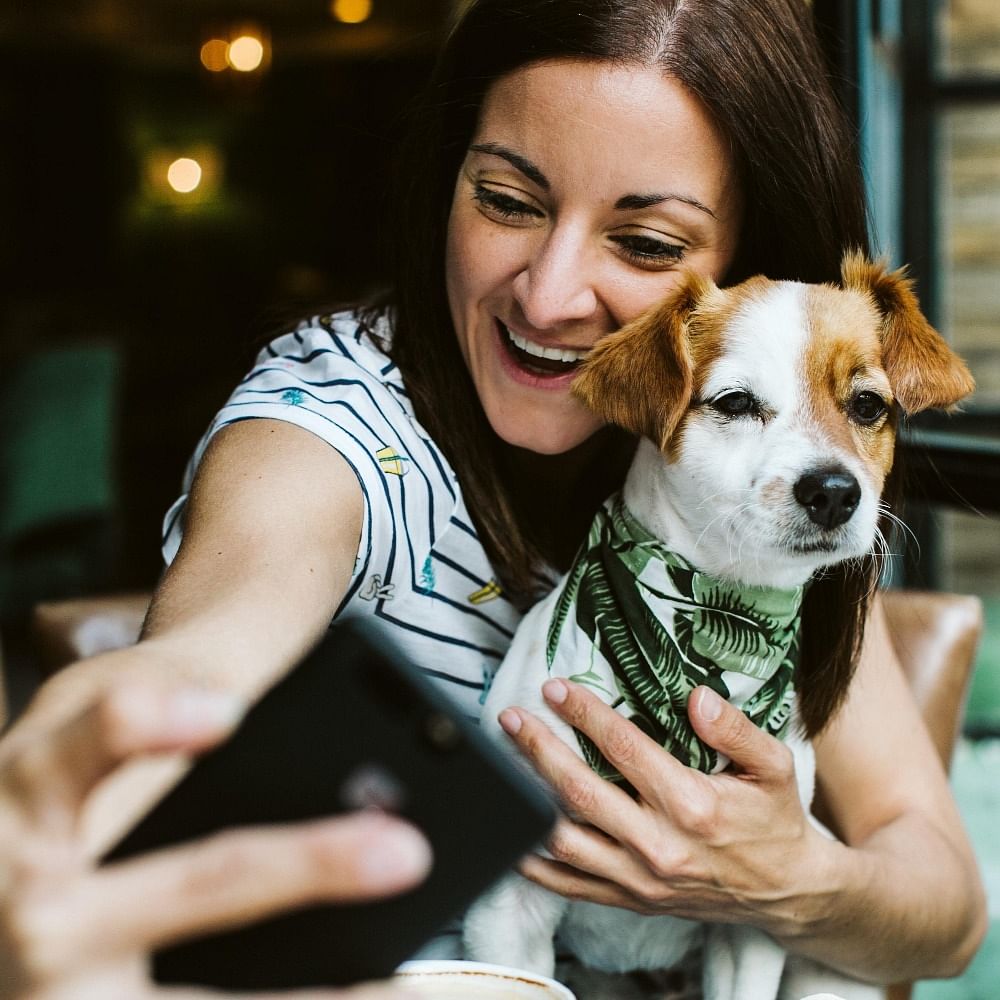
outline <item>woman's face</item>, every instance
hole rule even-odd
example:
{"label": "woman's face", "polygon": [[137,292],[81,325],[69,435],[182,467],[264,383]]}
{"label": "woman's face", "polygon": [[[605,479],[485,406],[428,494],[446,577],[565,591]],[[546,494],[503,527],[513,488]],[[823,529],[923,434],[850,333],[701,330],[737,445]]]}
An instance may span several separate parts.
{"label": "woman's face", "polygon": [[576,361],[597,342],[664,297],[686,267],[721,281],[736,251],[741,205],[734,165],[723,136],[695,97],[658,70],[570,60],[533,64],[498,80],[487,93],[476,132],[457,179],[448,227],[446,270],[450,310],[463,355],[492,428],[505,442],[545,454],[560,454],[589,438],[602,422],[569,394]]}

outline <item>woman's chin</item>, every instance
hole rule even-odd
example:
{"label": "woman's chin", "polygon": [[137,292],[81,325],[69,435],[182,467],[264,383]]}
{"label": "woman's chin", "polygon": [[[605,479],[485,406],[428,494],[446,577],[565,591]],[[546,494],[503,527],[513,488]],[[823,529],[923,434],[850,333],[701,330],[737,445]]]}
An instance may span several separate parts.
{"label": "woman's chin", "polygon": [[548,426],[513,426],[491,421],[494,431],[508,445],[541,455],[554,456],[566,454],[590,439],[602,425],[598,423],[571,429]]}

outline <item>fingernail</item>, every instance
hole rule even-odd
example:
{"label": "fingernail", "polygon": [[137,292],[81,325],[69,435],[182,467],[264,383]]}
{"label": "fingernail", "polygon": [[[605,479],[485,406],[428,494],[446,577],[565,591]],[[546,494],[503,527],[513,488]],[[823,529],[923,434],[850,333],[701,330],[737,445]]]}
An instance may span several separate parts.
{"label": "fingernail", "polygon": [[200,731],[204,729],[221,729],[234,727],[245,713],[246,705],[242,699],[229,691],[199,689],[188,689],[171,694],[166,711],[168,720],[172,727],[187,730]]}
{"label": "fingernail", "polygon": [[418,830],[402,823],[392,822],[381,829],[368,840],[361,863],[366,880],[371,887],[375,888],[385,885],[393,885],[402,880],[411,881],[423,876],[431,867],[432,853],[428,842]]}
{"label": "fingernail", "polygon": [[497,718],[501,726],[509,735],[513,736],[518,734],[522,726],[522,721],[519,714],[509,709],[504,709]]}
{"label": "fingernail", "polygon": [[546,682],[543,686],[542,690],[546,700],[555,704],[562,704],[566,699],[568,695],[568,688],[564,682],[558,679],[553,679]]}
{"label": "fingernail", "polygon": [[718,694],[709,688],[704,688],[701,692],[700,698],[698,704],[698,712],[702,719],[709,722],[713,722],[717,720],[722,713],[723,705],[723,701]]}

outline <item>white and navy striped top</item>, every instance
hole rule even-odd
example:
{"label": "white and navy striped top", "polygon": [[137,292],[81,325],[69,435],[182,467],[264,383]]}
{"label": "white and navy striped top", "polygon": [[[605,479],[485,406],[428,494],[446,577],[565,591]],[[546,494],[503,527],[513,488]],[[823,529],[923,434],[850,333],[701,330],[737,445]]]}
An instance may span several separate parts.
{"label": "white and navy striped top", "polygon": [[[169,511],[164,522],[164,557],[170,563],[181,543],[184,506],[194,473],[212,436],[223,426],[249,417],[285,420],[314,433],[345,457],[357,476],[364,496],[364,521],[354,574],[334,620],[366,617],[390,632],[394,642],[416,665],[441,684],[471,718],[478,719],[488,684],[508,647],[521,615],[502,593],[469,516],[452,468],[416,419],[398,369],[376,343],[368,329],[350,312],[314,318],[269,344],[209,427],[186,470],[185,492]],[[380,321],[375,332],[384,341],[390,332],[386,321]]]}

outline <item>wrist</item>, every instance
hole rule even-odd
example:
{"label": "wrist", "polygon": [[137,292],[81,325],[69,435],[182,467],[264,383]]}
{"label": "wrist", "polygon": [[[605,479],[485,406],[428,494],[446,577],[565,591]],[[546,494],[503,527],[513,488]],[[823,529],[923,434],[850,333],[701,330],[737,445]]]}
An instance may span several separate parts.
{"label": "wrist", "polygon": [[853,869],[859,861],[855,852],[809,822],[798,861],[790,867],[786,895],[763,929],[789,951],[799,951],[805,942],[828,935],[831,928],[838,923],[840,906],[849,893]]}

